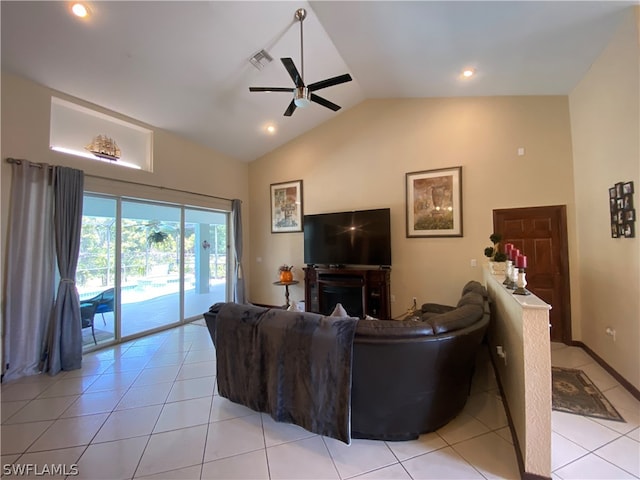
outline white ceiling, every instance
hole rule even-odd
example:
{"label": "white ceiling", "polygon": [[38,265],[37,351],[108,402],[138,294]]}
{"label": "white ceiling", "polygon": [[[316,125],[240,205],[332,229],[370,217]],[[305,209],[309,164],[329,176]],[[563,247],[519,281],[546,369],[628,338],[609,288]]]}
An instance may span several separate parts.
{"label": "white ceiling", "polygon": [[[251,161],[368,98],[568,94],[607,45],[626,10],[639,2],[593,1],[589,2],[379,1],[246,2],[242,1],[126,1],[88,2],[93,15],[84,22],[70,16],[67,2],[1,1],[1,70],[11,72],[154,126],[166,129],[242,161]],[[307,84],[349,72],[354,81],[316,92],[344,108],[337,113],[316,104],[295,111],[292,117],[282,116],[292,97],[289,93],[249,93],[248,86],[292,87],[292,81],[278,58],[291,56],[300,71],[299,25],[293,17],[297,7],[309,11],[304,24],[304,79]],[[249,63],[249,57],[264,48],[275,60],[259,71]],[[461,69],[474,66],[478,74],[469,81],[460,80]],[[271,122],[277,129],[276,135],[268,135],[263,128]]]}

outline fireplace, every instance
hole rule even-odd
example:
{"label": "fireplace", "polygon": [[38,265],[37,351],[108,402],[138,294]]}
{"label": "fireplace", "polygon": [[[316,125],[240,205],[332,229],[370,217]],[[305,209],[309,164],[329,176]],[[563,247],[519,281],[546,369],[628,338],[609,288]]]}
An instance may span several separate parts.
{"label": "fireplace", "polygon": [[390,269],[377,268],[326,268],[315,266],[304,267],[305,275],[305,300],[306,310],[327,315],[331,314],[337,303],[341,303],[350,316],[363,318],[367,315],[382,319],[390,319],[389,288]]}
{"label": "fireplace", "polygon": [[338,303],[341,303],[350,316],[362,318],[364,315],[364,289],[362,285],[346,286],[348,285],[333,285],[329,283],[320,283],[320,292],[320,312],[324,315],[330,315]]}

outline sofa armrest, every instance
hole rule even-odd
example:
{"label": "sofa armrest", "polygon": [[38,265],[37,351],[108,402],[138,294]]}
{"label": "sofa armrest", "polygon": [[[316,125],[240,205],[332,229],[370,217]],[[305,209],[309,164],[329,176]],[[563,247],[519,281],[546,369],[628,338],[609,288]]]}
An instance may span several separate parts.
{"label": "sofa armrest", "polygon": [[437,314],[449,312],[455,308],[457,308],[453,306],[434,303],[426,303],[422,305],[421,310],[422,313],[435,313]]}
{"label": "sofa armrest", "polygon": [[480,305],[467,304],[457,308],[449,312],[438,315],[431,316],[428,320],[432,327],[435,335],[439,335],[464,329],[481,320],[484,314],[484,308]]}

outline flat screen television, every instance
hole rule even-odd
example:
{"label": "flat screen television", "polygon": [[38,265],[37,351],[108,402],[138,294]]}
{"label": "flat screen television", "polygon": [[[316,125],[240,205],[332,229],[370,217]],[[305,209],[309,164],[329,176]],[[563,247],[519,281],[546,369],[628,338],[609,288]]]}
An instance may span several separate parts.
{"label": "flat screen television", "polygon": [[304,262],[308,265],[328,265],[332,266],[363,265],[391,266],[391,247],[390,208],[308,215],[303,216],[304,246]]}

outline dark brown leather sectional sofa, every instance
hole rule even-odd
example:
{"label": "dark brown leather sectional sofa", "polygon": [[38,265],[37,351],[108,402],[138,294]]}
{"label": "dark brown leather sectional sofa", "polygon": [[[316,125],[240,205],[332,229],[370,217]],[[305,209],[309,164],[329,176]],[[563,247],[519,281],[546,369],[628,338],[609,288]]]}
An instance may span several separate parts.
{"label": "dark brown leather sectional sofa", "polygon": [[417,320],[393,321],[359,320],[354,341],[352,376],[352,437],[387,440],[407,440],[417,438],[420,434],[436,430],[450,421],[461,412],[469,395],[477,354],[490,320],[490,311],[484,287],[477,282],[468,282],[457,306],[425,304]]}
{"label": "dark brown leather sectional sofa", "polygon": [[[484,288],[477,282],[468,282],[457,306],[426,304],[414,319],[401,321],[365,319],[358,320],[353,345],[351,392],[351,437],[394,441],[413,439],[424,433],[436,430],[450,421],[461,412],[469,395],[477,354],[490,320],[490,311]],[[215,314],[206,312],[205,319],[215,344]]]}

